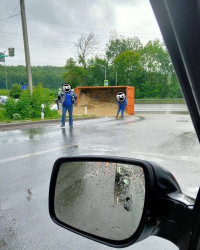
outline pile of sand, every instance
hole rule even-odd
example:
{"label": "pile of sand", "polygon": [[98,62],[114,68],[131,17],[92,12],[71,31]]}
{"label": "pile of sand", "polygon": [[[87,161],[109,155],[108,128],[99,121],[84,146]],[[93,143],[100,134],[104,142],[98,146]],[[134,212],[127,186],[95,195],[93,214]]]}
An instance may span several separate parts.
{"label": "pile of sand", "polygon": [[[85,106],[87,106],[87,115],[94,115],[99,117],[106,116],[116,116],[117,110],[118,110],[118,106],[116,100],[112,100],[113,102],[104,101],[110,99],[107,97],[104,96],[106,95],[99,95],[99,92],[97,95],[93,95],[92,98],[88,95],[90,94],[82,93],[79,98],[79,102],[77,106],[74,107],[74,115],[84,115],[85,113]],[[126,112],[125,115],[127,115]]]}
{"label": "pile of sand", "polygon": [[84,93],[83,92],[79,98],[79,101],[78,106],[81,107],[86,106],[84,105],[91,106],[92,106],[93,102],[92,98],[88,95]]}

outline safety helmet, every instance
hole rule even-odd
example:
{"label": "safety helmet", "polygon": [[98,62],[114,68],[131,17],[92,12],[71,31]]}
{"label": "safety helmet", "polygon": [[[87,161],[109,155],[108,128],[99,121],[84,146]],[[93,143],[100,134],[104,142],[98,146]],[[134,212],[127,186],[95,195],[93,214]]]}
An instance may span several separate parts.
{"label": "safety helmet", "polygon": [[124,101],[125,101],[126,97],[126,96],[124,92],[118,92],[116,96],[117,101],[121,102]]}
{"label": "safety helmet", "polygon": [[66,83],[62,85],[62,90],[65,92],[70,92],[71,90],[71,85],[68,83]]}

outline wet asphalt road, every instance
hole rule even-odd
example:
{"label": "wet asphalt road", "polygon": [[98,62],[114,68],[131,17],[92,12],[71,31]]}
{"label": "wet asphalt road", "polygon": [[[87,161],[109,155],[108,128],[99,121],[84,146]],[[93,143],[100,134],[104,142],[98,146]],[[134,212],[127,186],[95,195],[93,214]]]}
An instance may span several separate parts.
{"label": "wet asphalt road", "polygon": [[[122,119],[107,118],[79,121],[75,121],[73,129],[66,128],[61,130],[58,123],[50,124],[35,125],[31,128],[27,127],[22,129],[0,132],[0,143],[1,147],[0,154],[0,226],[0,248],[3,249],[71,249],[95,249],[99,250],[110,249],[108,247],[86,239],[65,230],[53,223],[49,216],[48,209],[48,189],[51,172],[54,161],[59,157],[73,155],[86,154],[111,155],[124,156],[147,160],[156,162],[173,173],[185,193],[194,197],[197,192],[199,184],[199,176],[200,172],[199,165],[200,160],[199,151],[200,150],[197,138],[189,115],[185,114],[154,114],[148,113]],[[132,250],[142,250],[146,249],[159,250],[162,244],[162,249],[171,250],[177,249],[172,243],[156,237],[151,237],[146,240],[128,248]]]}

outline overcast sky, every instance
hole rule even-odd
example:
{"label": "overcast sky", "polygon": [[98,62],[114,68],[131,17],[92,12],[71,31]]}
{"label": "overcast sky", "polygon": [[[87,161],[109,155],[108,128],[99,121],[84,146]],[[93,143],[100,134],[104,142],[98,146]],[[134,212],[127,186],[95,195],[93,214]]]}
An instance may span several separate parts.
{"label": "overcast sky", "polygon": [[[25,0],[26,14],[31,62],[31,66],[42,65],[47,65],[64,66],[67,58],[71,57],[77,59],[77,49],[74,44],[82,34],[88,34],[92,31],[99,42],[98,49],[91,57],[103,55],[112,30],[116,30],[118,35],[122,35],[126,37],[132,37],[137,36],[144,45],[148,40],[152,40],[157,38],[162,39],[153,11],[148,0],[57,0]],[[20,10],[19,0],[0,0],[0,52],[6,51],[10,47],[14,47],[16,56],[6,58],[6,65],[25,65],[23,41],[21,21]],[[8,19],[12,14],[17,16]]]}

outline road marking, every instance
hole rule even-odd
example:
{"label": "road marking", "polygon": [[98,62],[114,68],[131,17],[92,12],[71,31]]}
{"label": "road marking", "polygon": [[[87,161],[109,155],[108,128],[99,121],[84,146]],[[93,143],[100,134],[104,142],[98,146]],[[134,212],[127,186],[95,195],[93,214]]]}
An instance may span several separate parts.
{"label": "road marking", "polygon": [[45,150],[37,152],[34,152],[30,154],[27,154],[14,157],[8,158],[1,160],[0,159],[0,164],[3,163],[12,161],[26,158],[39,155],[52,152],[60,149],[72,148],[73,147],[78,147],[78,145],[77,144],[73,144],[71,145],[63,146],[55,148],[49,149],[50,150]]}

